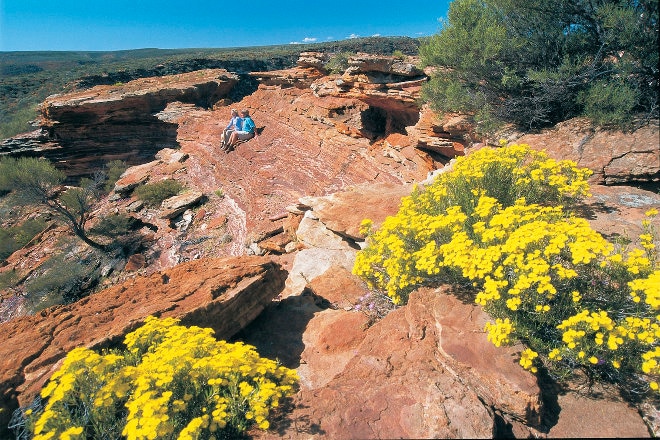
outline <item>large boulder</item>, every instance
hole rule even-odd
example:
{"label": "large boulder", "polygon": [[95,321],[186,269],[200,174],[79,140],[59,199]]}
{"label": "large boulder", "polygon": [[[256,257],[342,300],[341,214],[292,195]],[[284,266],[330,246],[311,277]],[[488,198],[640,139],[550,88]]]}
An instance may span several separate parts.
{"label": "large boulder", "polygon": [[[463,303],[443,290],[426,289],[413,294],[408,305],[391,313],[372,326],[364,299],[370,293],[344,269],[332,269],[325,275],[317,277],[301,295],[291,296],[268,308],[263,315],[241,333],[242,338],[270,355],[286,360],[287,365],[298,369],[302,387],[295,399],[295,407],[278,428],[277,437],[292,438],[488,438],[504,434],[500,425],[516,425],[517,433],[539,433],[532,426],[540,426],[543,408],[534,376],[522,369],[516,361],[520,347],[497,348],[487,341],[482,325],[489,318],[474,305]],[[276,438],[270,434],[263,434],[264,438]]]}

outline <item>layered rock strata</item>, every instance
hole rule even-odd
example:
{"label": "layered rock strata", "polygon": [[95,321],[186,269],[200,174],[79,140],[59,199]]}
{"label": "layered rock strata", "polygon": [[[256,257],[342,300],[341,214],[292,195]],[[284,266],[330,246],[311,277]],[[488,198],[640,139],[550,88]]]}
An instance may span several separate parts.
{"label": "layered rock strata", "polygon": [[0,147],[0,151],[15,154],[38,154],[53,161],[71,177],[84,176],[111,160],[122,160],[132,165],[143,163],[153,158],[155,153],[166,147],[177,147],[177,125],[160,117],[159,113],[171,102],[187,103],[203,108],[210,108],[229,93],[239,79],[236,75],[220,69],[211,69],[157,78],[144,78],[114,85],[98,86],[80,92],[49,96],[41,106],[40,129],[27,139],[15,138],[6,142]]}

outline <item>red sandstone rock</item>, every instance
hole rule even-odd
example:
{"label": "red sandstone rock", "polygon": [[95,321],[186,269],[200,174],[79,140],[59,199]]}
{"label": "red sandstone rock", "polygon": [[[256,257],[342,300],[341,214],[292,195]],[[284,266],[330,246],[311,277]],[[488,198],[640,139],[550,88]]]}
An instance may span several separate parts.
{"label": "red sandstone rock", "polygon": [[536,149],[545,150],[554,159],[570,159],[576,161],[579,166],[591,169],[594,173],[591,180],[595,183],[603,183],[610,184],[640,181],[660,181],[660,135],[657,122],[652,120],[650,124],[630,133],[626,133],[595,128],[592,124],[582,119],[573,119],[559,124],[555,127],[538,134],[527,134],[514,140],[519,143],[526,143]]}
{"label": "red sandstone rock", "polygon": [[[269,343],[268,335],[276,332],[268,324],[278,322],[278,312],[293,319],[291,328],[304,329],[302,340],[304,346],[299,361],[292,359],[293,365],[300,363],[301,388],[290,419],[295,421],[277,435],[284,438],[307,438],[315,432],[324,438],[489,438],[496,434],[494,416],[490,406],[509,417],[516,417],[534,423],[539,410],[538,391],[532,376],[517,365],[513,356],[518,348],[497,349],[486,340],[482,326],[485,316],[473,306],[462,304],[453,297],[428,290],[412,296],[409,305],[392,313],[366,330],[367,317],[360,312],[328,309],[317,296],[350,299],[341,295],[348,288],[358,295],[360,287],[339,272],[334,272],[341,281],[333,285],[329,277],[325,283],[320,276],[313,283],[314,294],[286,298],[255,322],[258,332],[253,333],[252,325],[241,334],[250,343],[267,347],[271,354],[279,355],[275,347]],[[283,350],[288,345],[283,335],[299,341],[300,333],[283,330],[277,340]],[[492,401],[496,393],[505,403],[502,407]],[[295,313],[305,303],[306,313]],[[467,316],[468,322],[456,328]],[[474,356],[485,349],[485,356]],[[263,438],[274,438],[266,433]]]}
{"label": "red sandstone rock", "polygon": [[144,267],[146,262],[144,255],[140,254],[134,254],[129,257],[126,265],[125,266],[124,270],[128,272],[133,272],[138,270]]}
{"label": "red sandstone rock", "polygon": [[[300,86],[317,77],[300,69],[273,73],[254,94],[231,106],[249,108],[262,134],[226,155],[217,149],[230,104],[222,100],[212,107],[171,102],[156,115],[180,150],[166,149],[147,165],[130,168],[118,183],[117,192],[124,194],[149,179],[174,178],[210,196],[204,207],[209,221],[195,222],[185,233],[171,229],[156,210],[141,210],[138,217],[153,228],[153,254],[145,253],[145,274],[171,267],[194,252],[216,255],[242,255],[246,244],[274,231],[273,218],[305,196],[311,210],[308,217],[296,212],[282,222],[282,234],[291,239],[298,229],[302,238],[294,256],[284,255],[291,273],[287,282],[287,296],[267,309],[263,317],[241,335],[247,340],[258,335],[260,353],[300,369],[304,387],[295,399],[300,405],[291,416],[297,422],[276,435],[290,438],[327,437],[491,437],[495,432],[495,410],[518,436],[539,435],[520,422],[536,423],[540,409],[535,386],[515,361],[515,351],[500,351],[483,341],[483,315],[473,306],[455,302],[447,296],[415,295],[410,304],[365,331],[368,318],[360,312],[342,310],[368,292],[349,274],[355,251],[341,235],[359,240],[357,229],[362,218],[369,217],[376,221],[396,212],[398,195],[384,203],[385,185],[406,192],[409,183],[420,180],[439,165],[435,152],[449,157],[461,154],[470,125],[454,114],[441,118],[413,104],[421,81],[380,81],[386,78],[369,70],[316,80],[316,91]],[[15,388],[24,394],[21,401],[36,389],[66,349],[81,344],[97,345],[115,342],[146,315],[162,309],[165,316],[183,316],[196,325],[220,324],[215,312],[206,306],[223,286],[271,277],[239,268],[208,267],[205,259],[166,271],[168,285],[159,271],[124,291],[118,287],[69,306],[36,317],[24,318],[0,325],[8,339],[0,343],[3,401],[15,406]],[[557,138],[556,157],[577,158],[611,181],[631,169],[635,179],[656,173],[657,129],[636,134],[629,152],[619,149],[627,143],[624,135],[578,129],[570,135],[568,125],[527,141],[548,146]],[[658,194],[622,187],[596,189],[587,204],[594,226],[608,234],[639,230],[640,214],[651,206],[658,206]],[[590,413],[592,434],[640,435],[638,415],[617,407],[616,413],[625,429],[612,430],[605,403],[599,402]],[[572,436],[571,421],[583,416],[568,399],[550,436]],[[11,267],[29,272],[29,262],[42,261],[54,247],[54,239],[25,252],[25,261],[12,260]],[[128,205],[130,200],[102,200],[99,212],[110,212]],[[596,153],[599,146],[624,159],[602,162]],[[252,315],[264,304],[241,308]],[[276,269],[273,284],[280,285],[283,277]],[[45,315],[56,317],[62,323],[42,320]],[[374,191],[362,186],[367,183],[379,184]],[[197,270],[214,279],[197,278]],[[202,239],[202,246],[186,245]],[[224,197],[212,196],[220,188]],[[650,145],[648,152],[637,145]],[[95,98],[80,96],[81,102]]]}
{"label": "red sandstone rock", "polygon": [[48,141],[56,142],[60,148],[54,148],[50,143],[41,155],[53,159],[69,175],[77,176],[89,174],[91,168],[97,168],[103,164],[99,159],[99,152],[109,159],[121,159],[132,165],[141,163],[164,147],[176,147],[176,125],[158,114],[169,104],[176,101],[207,108],[226,96],[239,79],[236,75],[221,69],[208,69],[189,73],[153,78],[144,78],[112,86],[97,86],[90,89],[63,95],[54,95],[46,99],[41,107],[42,119],[41,126],[48,134]]}
{"label": "red sandstone rock", "polygon": [[196,191],[192,191],[171,197],[163,201],[161,205],[161,211],[160,218],[167,219],[173,219],[182,213],[187,209],[196,205],[204,198],[204,194]]}
{"label": "red sandstone rock", "polygon": [[363,240],[364,236],[359,231],[362,220],[369,219],[373,221],[373,228],[377,229],[387,216],[396,214],[400,205],[402,197],[409,195],[412,190],[412,185],[363,185],[352,188],[348,191],[340,192],[322,197],[309,197],[301,198],[301,203],[308,205],[313,211],[315,216],[329,229],[338,234],[353,239]]}

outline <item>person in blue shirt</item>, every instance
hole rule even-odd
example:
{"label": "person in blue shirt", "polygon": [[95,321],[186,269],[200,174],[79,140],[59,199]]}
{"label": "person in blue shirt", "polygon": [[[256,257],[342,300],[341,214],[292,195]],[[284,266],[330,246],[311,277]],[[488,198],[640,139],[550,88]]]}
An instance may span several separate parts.
{"label": "person in blue shirt", "polygon": [[221,144],[221,149],[225,150],[227,148],[230,136],[235,131],[240,131],[242,128],[242,120],[237,110],[232,108],[231,113],[231,118],[228,124],[224,130],[223,129]]}
{"label": "person in blue shirt", "polygon": [[233,131],[229,138],[227,150],[230,151],[237,145],[238,141],[243,141],[248,140],[254,137],[258,136],[255,123],[250,116],[248,109],[243,109],[240,113],[242,120],[242,129]]}

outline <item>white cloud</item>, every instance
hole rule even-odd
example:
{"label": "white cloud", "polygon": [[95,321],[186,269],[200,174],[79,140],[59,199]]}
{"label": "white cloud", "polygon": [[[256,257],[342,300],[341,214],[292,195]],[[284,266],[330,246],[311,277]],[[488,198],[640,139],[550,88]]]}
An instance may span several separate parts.
{"label": "white cloud", "polygon": [[353,33],[351,34],[350,34],[348,38],[351,39],[359,38],[359,35],[354,33]]}
{"label": "white cloud", "polygon": [[303,40],[304,43],[312,43],[317,41],[317,38],[313,37],[305,37]]}
{"label": "white cloud", "polygon": [[294,45],[301,44],[302,44],[301,42],[293,41],[288,44]]}
{"label": "white cloud", "polygon": [[375,34],[373,34],[372,37],[379,37],[382,35],[378,33]]}

